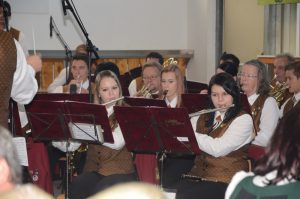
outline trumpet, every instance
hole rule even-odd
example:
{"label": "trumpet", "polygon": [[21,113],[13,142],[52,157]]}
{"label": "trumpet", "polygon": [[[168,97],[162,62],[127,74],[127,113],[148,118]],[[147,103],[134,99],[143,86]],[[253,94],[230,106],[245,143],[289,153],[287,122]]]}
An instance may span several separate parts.
{"label": "trumpet", "polygon": [[219,111],[227,109],[235,106],[233,103],[232,105],[225,107],[210,109],[206,109],[193,113],[189,114],[189,116],[190,118],[196,116],[208,113]]}
{"label": "trumpet", "polygon": [[146,85],[142,85],[144,86],[137,92],[136,96],[139,97],[145,97],[146,98],[150,93],[151,95],[151,91]]}

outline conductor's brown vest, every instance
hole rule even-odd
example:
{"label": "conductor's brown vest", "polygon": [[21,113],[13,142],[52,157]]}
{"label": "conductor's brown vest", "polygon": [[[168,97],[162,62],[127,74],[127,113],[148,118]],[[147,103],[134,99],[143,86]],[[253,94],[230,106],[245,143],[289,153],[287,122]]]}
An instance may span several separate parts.
{"label": "conductor's brown vest", "polygon": [[12,86],[14,73],[16,69],[16,64],[17,60],[16,49],[14,41],[12,35],[8,32],[0,31],[0,85],[0,125],[7,127],[8,121],[8,109],[9,99],[11,94],[11,90]]}
{"label": "conductor's brown vest", "polygon": [[[225,156],[219,157],[215,157],[204,152],[197,156],[196,157],[194,166],[189,174],[193,176],[197,176],[204,180],[224,182],[225,183],[229,183],[234,174],[238,171],[242,170],[249,171],[249,165],[247,159],[247,152],[248,144],[239,149],[231,152]],[[200,116],[197,122],[197,130],[196,128],[197,133],[208,134],[213,138],[222,137],[232,122],[235,118],[225,123],[222,123],[219,127],[212,131],[210,128],[206,128],[205,125],[208,119],[208,115],[205,114]],[[241,115],[246,114],[245,112],[241,112],[237,117]]]}

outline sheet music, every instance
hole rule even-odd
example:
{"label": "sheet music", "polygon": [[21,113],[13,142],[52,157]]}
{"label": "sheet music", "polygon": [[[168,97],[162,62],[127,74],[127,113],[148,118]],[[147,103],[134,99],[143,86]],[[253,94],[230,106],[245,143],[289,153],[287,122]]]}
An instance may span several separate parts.
{"label": "sheet music", "polygon": [[[97,125],[84,123],[73,123],[71,122],[68,124],[72,137],[75,139],[87,140],[92,141],[98,141],[102,143],[103,143],[104,139],[103,138],[103,131],[101,127],[101,125]],[[95,130],[95,126],[96,128],[96,133]]]}
{"label": "sheet music", "polygon": [[15,146],[17,153],[18,158],[21,165],[24,166],[28,166],[28,157],[27,152],[26,141],[24,137],[14,137],[13,140],[13,142]]}

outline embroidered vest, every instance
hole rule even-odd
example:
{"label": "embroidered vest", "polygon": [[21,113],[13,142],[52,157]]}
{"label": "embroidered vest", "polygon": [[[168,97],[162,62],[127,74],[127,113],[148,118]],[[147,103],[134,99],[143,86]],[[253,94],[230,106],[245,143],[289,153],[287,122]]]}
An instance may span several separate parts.
{"label": "embroidered vest", "polygon": [[13,76],[16,69],[17,57],[16,49],[14,41],[11,34],[8,32],[0,31],[0,71],[1,69],[0,76],[0,125],[1,125],[7,128],[8,122],[8,108],[11,91],[13,80]]}
{"label": "embroidered vest", "polygon": [[298,101],[294,106],[294,103],[291,97],[286,104],[283,110],[283,115],[286,115],[287,111],[288,112],[295,107],[300,107],[300,101]]}
{"label": "embroidered vest", "polygon": [[[214,157],[204,152],[197,156],[195,160],[194,165],[189,175],[201,177],[204,180],[214,181],[218,181],[226,183],[229,183],[234,174],[238,171],[242,170],[249,171],[249,165],[247,161],[247,156],[248,144],[239,149],[230,153],[225,156],[221,157]],[[197,127],[196,132],[206,134],[214,138],[221,137],[226,131],[232,122],[236,117],[229,121],[225,123],[223,123],[217,128],[212,131],[211,127],[207,128],[205,124],[208,121],[209,115],[205,114],[200,116],[197,122]],[[237,116],[237,117],[247,113],[241,111]]]}
{"label": "embroidered vest", "polygon": [[258,132],[260,131],[259,127],[260,123],[260,120],[262,112],[263,107],[266,100],[269,96],[267,95],[259,95],[257,99],[255,101],[251,107],[251,109],[252,116],[254,123],[254,127],[257,133]]}

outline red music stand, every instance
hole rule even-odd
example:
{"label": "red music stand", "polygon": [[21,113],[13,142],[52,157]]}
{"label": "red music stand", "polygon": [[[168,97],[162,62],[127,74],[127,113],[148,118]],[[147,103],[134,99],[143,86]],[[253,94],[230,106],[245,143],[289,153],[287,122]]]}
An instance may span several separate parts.
{"label": "red music stand", "polygon": [[[161,153],[163,158],[166,153],[189,154],[199,154],[200,152],[187,111],[183,108],[172,108],[150,107],[121,107],[115,106],[114,108],[115,114],[123,134],[127,149],[130,151],[138,153]],[[164,167],[162,163],[160,167]]]}
{"label": "red music stand", "polygon": [[[187,108],[188,112],[191,113],[197,112],[208,108],[208,100],[209,102],[208,95],[206,94],[182,94],[182,103],[183,107]],[[244,110],[251,115],[251,107],[245,94],[241,94],[241,104]]]}
{"label": "red music stand", "polygon": [[[100,125],[103,130],[103,138],[105,142],[114,142],[105,106],[98,104],[93,104],[81,102],[67,101],[42,101],[36,100],[26,106],[26,110],[29,122],[31,127],[32,135],[34,140],[67,140],[74,139],[71,132],[70,128],[70,124],[77,126],[77,124],[88,124],[93,125],[95,130],[96,130],[97,125]],[[79,127],[78,129],[85,133],[90,137],[95,139],[87,140],[93,142],[100,143],[100,137],[94,132],[96,136],[92,136]],[[77,141],[81,139],[76,138]]]}
{"label": "red music stand", "polygon": [[167,107],[167,105],[165,101],[166,100],[153,99],[147,98],[131,97],[125,97],[124,99],[126,103],[130,105],[131,106],[137,106],[141,107],[150,106],[163,107]]}
{"label": "red music stand", "polygon": [[183,94],[181,95],[182,99],[182,106],[186,108],[188,111],[188,113],[192,113],[200,111],[208,108],[208,101],[209,103],[208,95],[206,94],[195,94],[189,93],[191,94]]}
{"label": "red music stand", "polygon": [[[100,143],[104,141],[113,143],[113,138],[105,106],[97,104],[93,104],[81,102],[67,101],[45,101],[33,100],[35,101],[26,106],[26,110],[31,129],[33,140],[62,140],[68,142],[71,140],[78,140],[87,142]],[[65,197],[68,198],[69,190],[69,159],[68,144],[66,146],[66,188]],[[85,139],[82,139],[83,136],[75,139],[71,129],[72,124],[80,133],[84,135]],[[93,130],[88,132],[82,128],[82,124],[90,124]],[[99,124],[103,130],[103,139],[102,141],[99,135],[100,131],[96,129]]]}

